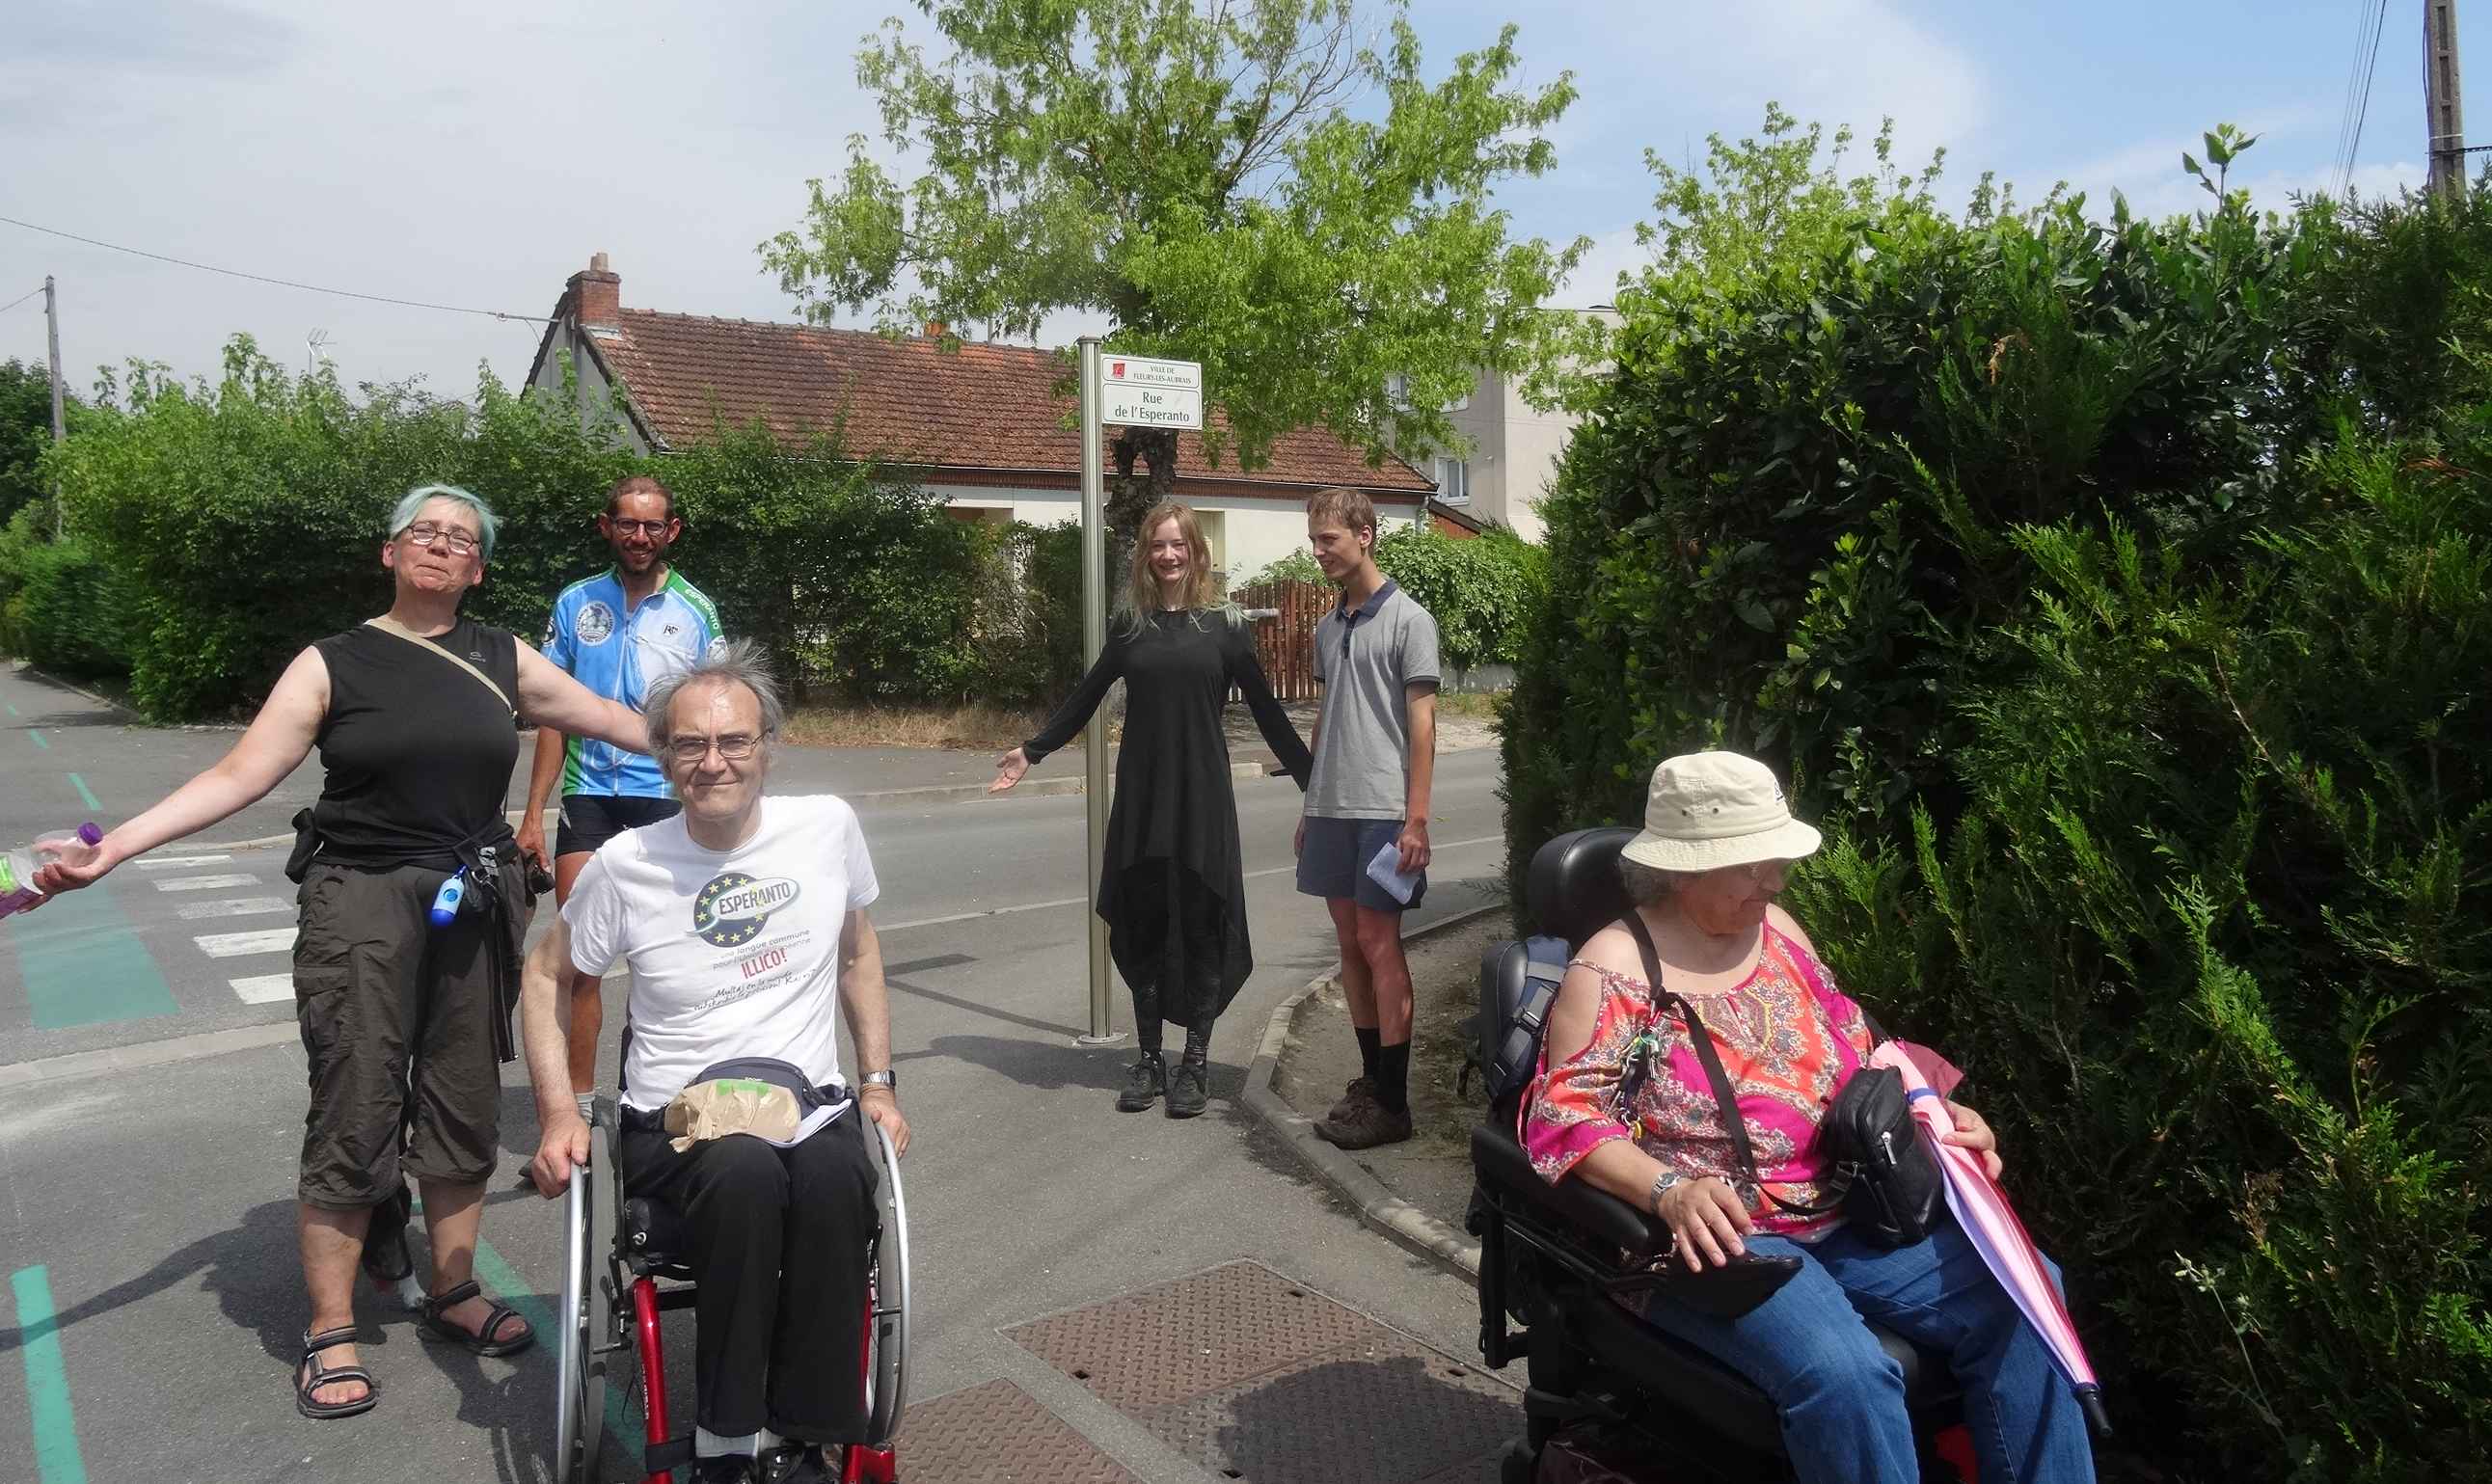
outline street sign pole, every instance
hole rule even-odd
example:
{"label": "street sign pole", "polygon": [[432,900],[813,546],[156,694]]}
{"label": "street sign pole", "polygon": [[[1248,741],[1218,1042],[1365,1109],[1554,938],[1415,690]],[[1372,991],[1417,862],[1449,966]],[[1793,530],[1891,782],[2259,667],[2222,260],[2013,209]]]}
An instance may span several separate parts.
{"label": "street sign pole", "polygon": [[[1107,641],[1108,579],[1102,436],[1102,341],[1095,336],[1080,340],[1082,470],[1082,551],[1085,666],[1096,663]],[[1078,1039],[1082,1045],[1111,1045],[1122,1038],[1111,1025],[1110,958],[1107,926],[1096,910],[1102,886],[1109,803],[1108,727],[1104,704],[1092,713],[1084,733],[1088,879],[1088,1031]]]}

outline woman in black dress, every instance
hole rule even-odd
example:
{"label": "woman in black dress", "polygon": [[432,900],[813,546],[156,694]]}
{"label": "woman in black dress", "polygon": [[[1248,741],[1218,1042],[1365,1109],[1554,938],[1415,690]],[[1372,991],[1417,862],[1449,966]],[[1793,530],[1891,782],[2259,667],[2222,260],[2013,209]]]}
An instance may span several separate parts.
{"label": "woman in black dress", "polygon": [[[1170,1117],[1194,1117],[1206,1106],[1209,1030],[1252,969],[1238,834],[1223,712],[1232,684],[1242,695],[1266,741],[1303,791],[1311,764],[1308,751],[1268,688],[1242,613],[1222,599],[1198,520],[1190,507],[1171,500],[1146,515],[1133,558],[1130,588],[1096,663],[1040,733],[999,758],[993,792],[1010,788],[1037,762],[1074,738],[1119,677],[1127,682],[1126,715],[1096,909],[1109,926],[1112,957],[1133,994],[1140,1055],[1115,1102],[1119,1111],[1143,1112],[1165,1092]],[[1162,1058],[1162,1021],[1185,1027],[1186,1047],[1172,1077]]]}

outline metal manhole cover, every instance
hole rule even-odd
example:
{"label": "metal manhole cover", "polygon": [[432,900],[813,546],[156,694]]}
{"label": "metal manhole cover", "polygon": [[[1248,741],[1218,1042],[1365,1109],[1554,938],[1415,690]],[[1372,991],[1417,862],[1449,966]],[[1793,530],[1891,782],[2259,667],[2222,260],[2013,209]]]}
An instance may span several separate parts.
{"label": "metal manhole cover", "polygon": [[1238,1261],[1002,1331],[1119,1410],[1132,1415],[1206,1394],[1291,1363],[1355,1344],[1391,1345],[1400,1337],[1366,1318],[1257,1263]]}
{"label": "metal manhole cover", "polygon": [[1142,1482],[1011,1380],[996,1379],[910,1408],[897,1448],[902,1476],[913,1484],[1137,1484]]}
{"label": "metal manhole cover", "polygon": [[1396,1334],[1381,1346],[1357,1344],[1302,1360],[1204,1396],[1156,1409],[1138,1419],[1162,1441],[1214,1474],[1262,1484],[1325,1484],[1351,1479],[1385,1484],[1427,1478],[1491,1458],[1524,1426],[1519,1401],[1508,1385]]}

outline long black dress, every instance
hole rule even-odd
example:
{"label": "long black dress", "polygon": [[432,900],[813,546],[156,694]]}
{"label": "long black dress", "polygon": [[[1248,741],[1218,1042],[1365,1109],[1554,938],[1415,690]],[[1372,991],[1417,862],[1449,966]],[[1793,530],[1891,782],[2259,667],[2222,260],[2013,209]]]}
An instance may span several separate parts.
{"label": "long black dress", "polygon": [[1033,765],[1073,739],[1119,677],[1127,682],[1126,712],[1096,910],[1109,925],[1112,957],[1144,1015],[1155,1001],[1160,1017],[1189,1027],[1205,1028],[1224,1010],[1252,968],[1231,762],[1222,717],[1231,684],[1241,693],[1264,738],[1303,791],[1312,760],[1261,669],[1245,621],[1233,610],[1151,612],[1140,625],[1120,614],[1096,663],[1077,690],[1023,750]]}

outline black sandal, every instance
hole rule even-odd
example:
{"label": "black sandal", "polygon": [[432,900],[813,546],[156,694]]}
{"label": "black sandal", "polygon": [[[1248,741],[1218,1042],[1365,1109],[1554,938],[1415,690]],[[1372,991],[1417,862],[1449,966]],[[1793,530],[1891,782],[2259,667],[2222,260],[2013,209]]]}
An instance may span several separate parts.
{"label": "black sandal", "polygon": [[419,1331],[427,1338],[456,1342],[477,1356],[492,1357],[517,1353],[535,1342],[533,1328],[525,1328],[517,1336],[499,1340],[489,1338],[498,1332],[507,1319],[525,1319],[513,1308],[496,1300],[490,1303],[486,1321],[472,1333],[442,1318],[443,1310],[482,1294],[480,1285],[473,1278],[425,1301],[418,1322]]}
{"label": "black sandal", "polygon": [[[377,1388],[369,1371],[362,1364],[329,1368],[317,1358],[328,1349],[353,1344],[358,1336],[355,1326],[347,1325],[315,1334],[306,1333],[303,1340],[303,1353],[296,1370],[296,1401],[299,1413],[311,1419],[329,1419],[355,1415],[371,1410],[377,1401]],[[326,1403],[315,1400],[312,1394],[324,1385],[358,1380],[366,1387],[364,1396],[345,1401]]]}

